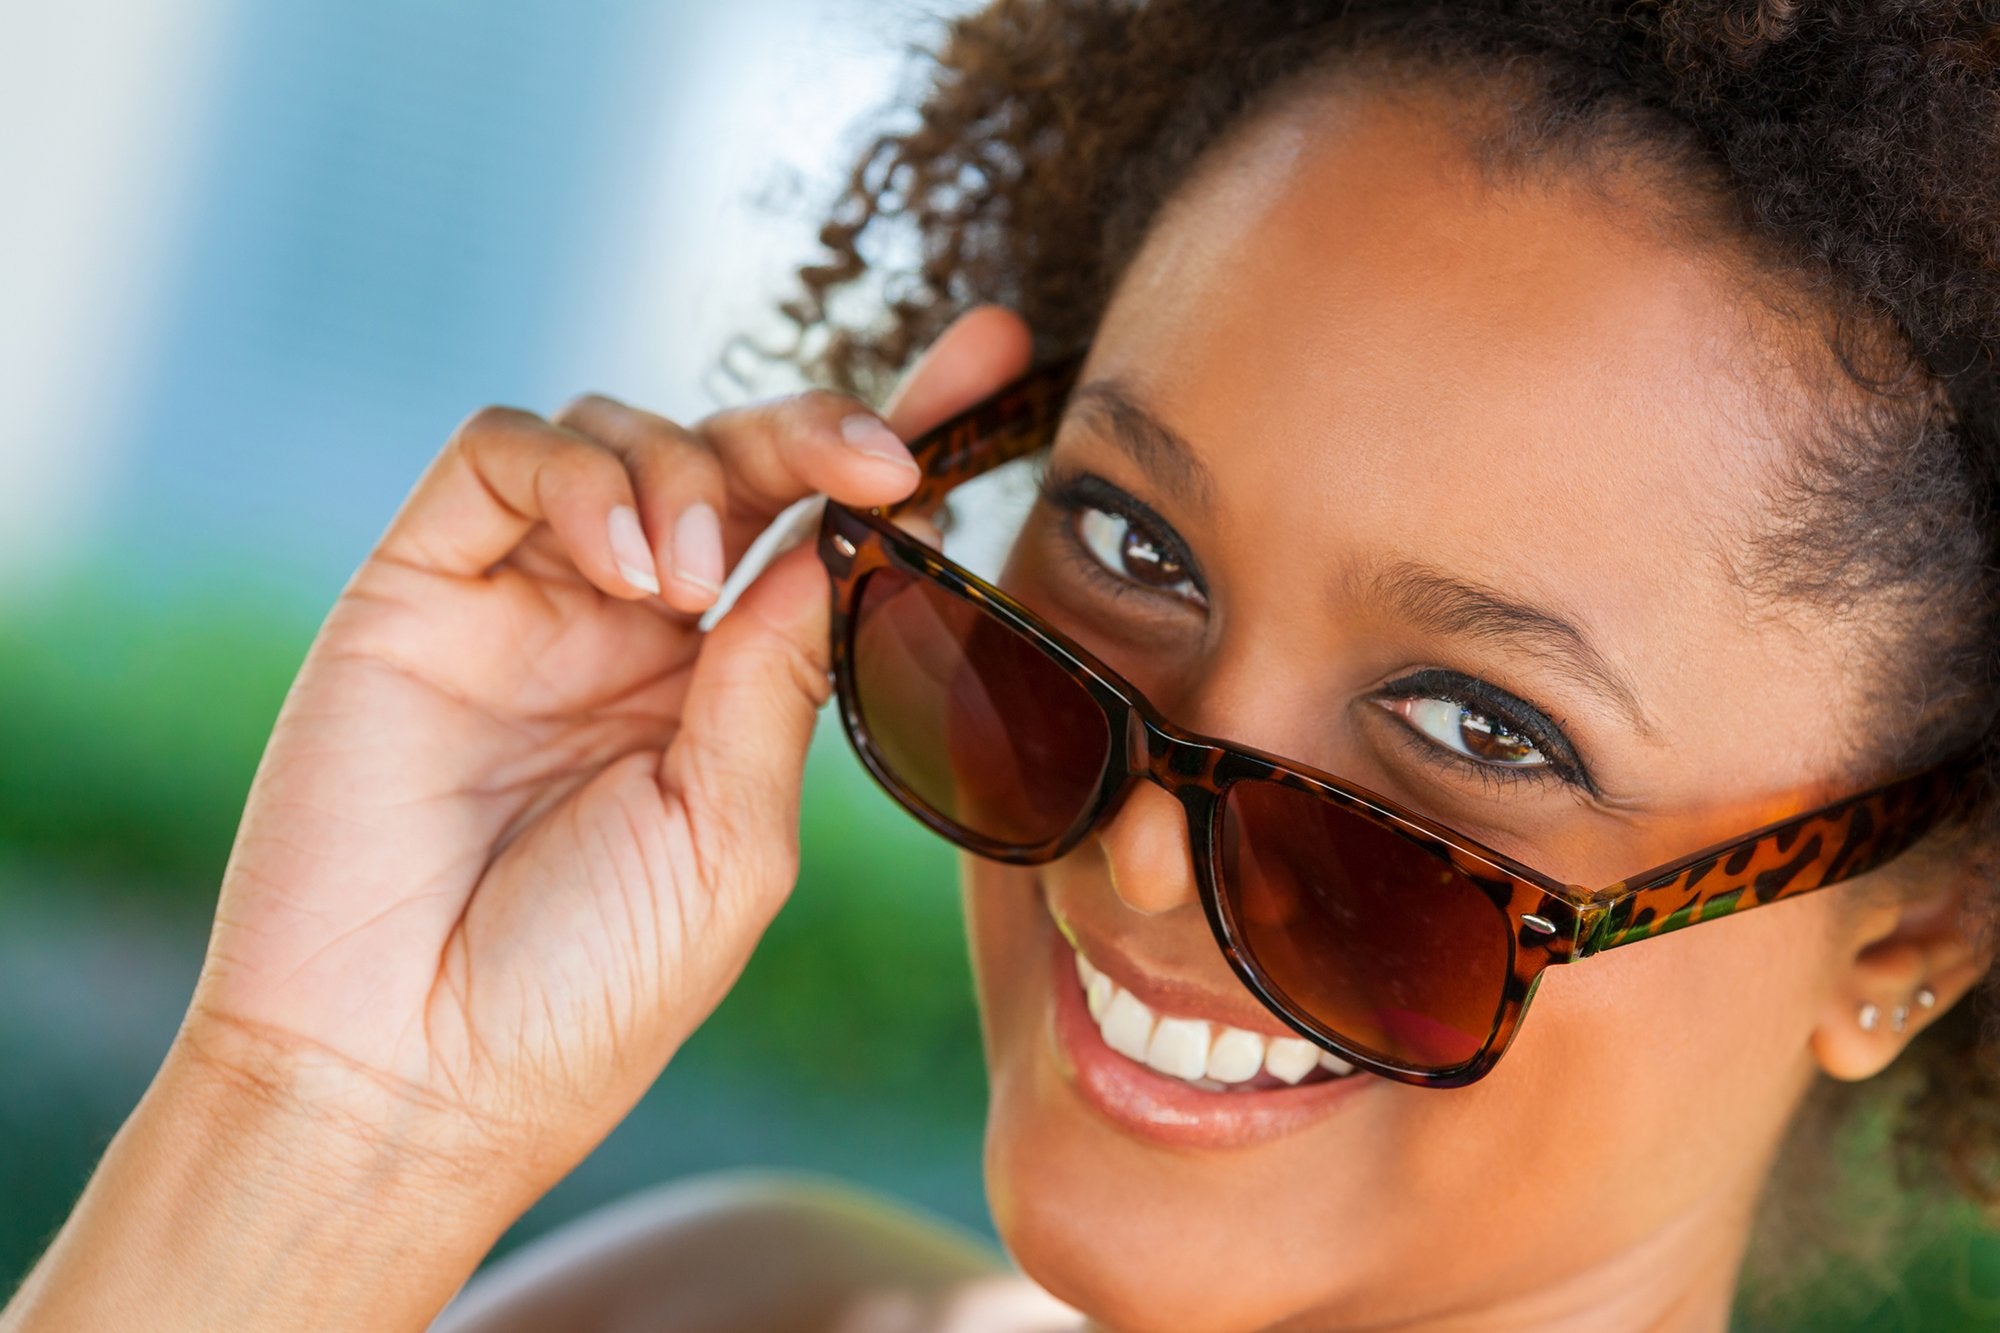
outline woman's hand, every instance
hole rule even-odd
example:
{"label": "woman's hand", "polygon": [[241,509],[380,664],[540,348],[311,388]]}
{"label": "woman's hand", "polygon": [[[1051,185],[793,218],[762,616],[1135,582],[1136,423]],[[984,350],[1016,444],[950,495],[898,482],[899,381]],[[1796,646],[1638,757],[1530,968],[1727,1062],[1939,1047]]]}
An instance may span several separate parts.
{"label": "woman's hand", "polygon": [[808,547],[777,560],[706,635],[694,623],[732,563],[780,510],[812,492],[867,506],[907,495],[918,475],[899,439],[1001,384],[1019,367],[990,345],[1012,317],[995,311],[954,329],[919,374],[939,387],[901,394],[887,425],[856,401],[818,392],[719,414],[689,429],[602,398],[581,398],[549,421],[501,408],[474,415],[443,450],[333,608],[288,697],[263,760],[225,877],[214,940],[183,1040],[209,1058],[302,1077],[367,1123],[389,1102],[437,1118],[447,1146],[548,1184],[609,1130],[726,991],[796,877],[798,804],[806,747],[828,684],[825,576]]}
{"label": "woman's hand", "polygon": [[208,958],[168,1068],[224,1114],[280,1108],[302,1191],[364,1193],[409,1162],[433,1192],[472,1191],[496,1218],[471,1257],[608,1133],[727,990],[796,877],[799,786],[816,711],[827,695],[827,582],[809,546],[777,559],[707,634],[695,626],[727,567],[783,507],[816,491],[863,506],[900,499],[918,478],[899,441],[997,388],[1026,366],[1029,341],[1017,318],[989,307],[955,323],[904,384],[884,424],[855,401],[819,392],[719,414],[688,428],[605,399],[581,398],[551,420],[495,408],[471,417],[433,463],[326,619],[287,698],[258,771],[225,876]]}

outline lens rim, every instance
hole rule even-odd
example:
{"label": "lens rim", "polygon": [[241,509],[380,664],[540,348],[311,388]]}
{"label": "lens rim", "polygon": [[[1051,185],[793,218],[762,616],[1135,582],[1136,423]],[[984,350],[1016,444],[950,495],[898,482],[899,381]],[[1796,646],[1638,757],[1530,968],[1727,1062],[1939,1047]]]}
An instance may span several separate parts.
{"label": "lens rim", "polygon": [[[1115,759],[1123,744],[1123,731],[1113,720],[1124,702],[1083,663],[1052,652],[1034,627],[982,593],[975,577],[942,560],[934,578],[908,568],[902,558],[894,558],[857,570],[847,612],[835,629],[834,681],[844,731],[870,775],[926,826],[964,848],[989,858],[1015,864],[1041,864],[1067,853],[1088,833],[1103,807],[1125,783],[1127,777]],[[1067,677],[1086,690],[1106,717],[1106,750],[1094,788],[1076,817],[1053,837],[1036,843],[1013,843],[991,838],[937,810],[922,794],[903,780],[876,745],[863,708],[857,671],[853,670],[854,641],[862,622],[862,599],[870,580],[890,571],[903,573],[991,613],[1032,648],[1052,658]]]}

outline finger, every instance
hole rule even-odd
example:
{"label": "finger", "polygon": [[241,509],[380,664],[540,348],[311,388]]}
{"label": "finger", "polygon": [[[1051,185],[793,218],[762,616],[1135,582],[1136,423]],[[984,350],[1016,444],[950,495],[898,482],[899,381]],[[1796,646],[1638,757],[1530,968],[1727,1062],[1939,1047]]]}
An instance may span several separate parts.
{"label": "finger", "polygon": [[699,832],[704,863],[727,876],[728,883],[773,884],[779,897],[746,905],[760,921],[770,915],[795,876],[800,792],[806,753],[818,711],[828,696],[828,584],[813,549],[799,548],[786,553],[763,572],[707,634],[684,697],[681,729],[663,758],[662,782],[682,797]]}
{"label": "finger", "polygon": [[[887,407],[889,423],[906,436],[915,435],[1004,386],[1026,369],[1032,357],[1032,338],[1020,317],[1002,306],[980,306],[958,317],[902,378]],[[773,500],[821,489],[851,503],[889,503],[909,493],[901,487],[892,495],[853,500],[829,486],[815,486],[809,462],[773,449],[771,440],[758,437],[754,420],[711,419],[720,428],[712,434],[719,449],[729,451],[733,468],[753,475],[758,465],[770,469],[758,483]],[[740,587],[757,574],[760,560],[773,557],[781,547],[780,542],[760,543],[735,578]],[[935,546],[937,534],[920,516],[906,515],[897,521]],[[743,425],[741,434],[731,434],[727,427]]]}
{"label": "finger", "polygon": [[1028,369],[1033,355],[1032,335],[1020,316],[1004,306],[978,306],[955,319],[901,378],[884,411],[888,422],[904,439],[915,436],[996,392]]}
{"label": "finger", "polygon": [[715,601],[727,569],[720,521],[726,502],[724,466],[695,435],[670,420],[600,395],[585,395],[573,400],[555,415],[557,424],[603,443],[624,459],[636,485],[638,512],[646,532],[656,535],[651,557],[659,576],[662,600],[679,610],[697,614]]}
{"label": "finger", "polygon": [[734,515],[747,525],[759,528],[784,508],[809,494],[824,493],[843,503],[865,507],[889,504],[909,494],[921,476],[905,445],[876,412],[852,397],[823,390],[811,390],[778,399],[717,412],[700,423],[696,431],[724,464]]}
{"label": "finger", "polygon": [[623,460],[603,446],[518,408],[488,407],[472,415],[457,430],[414,487],[376,547],[379,556],[442,574],[465,577],[481,575],[508,556],[538,524],[546,523],[577,570],[606,594],[630,600],[659,591],[647,539],[637,515],[632,481]]}
{"label": "finger", "polygon": [[756,528],[805,495],[823,492],[839,502],[863,506],[888,504],[907,495],[919,477],[902,440],[999,389],[1027,368],[1033,343],[1020,317],[1000,306],[982,306],[958,318],[905,376],[892,399],[887,418],[842,395],[813,391],[768,403],[719,413],[700,424],[700,434],[724,461],[733,495],[741,501],[744,518]]}

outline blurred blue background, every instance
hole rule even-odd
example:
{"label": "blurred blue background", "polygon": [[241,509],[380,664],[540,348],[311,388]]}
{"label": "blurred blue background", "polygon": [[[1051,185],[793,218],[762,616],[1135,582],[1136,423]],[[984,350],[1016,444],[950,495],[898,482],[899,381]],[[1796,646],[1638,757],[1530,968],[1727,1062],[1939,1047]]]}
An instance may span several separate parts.
{"label": "blurred blue background", "polygon": [[[685,421],[746,393],[714,372],[732,335],[778,333],[769,314],[869,116],[896,92],[906,44],[932,35],[939,9],[866,0],[486,0],[71,0],[0,6],[0,189],[0,866],[0,1295],[33,1261],[166,1048],[198,966],[215,888],[264,735],[320,617],[454,423],[489,400],[548,410],[579,389],[604,389]],[[990,1235],[978,1178],[983,1082],[950,855],[875,795],[827,724],[810,765],[802,882],[737,988],[620,1131],[509,1234],[503,1249],[587,1208],[660,1179],[737,1164],[809,1167],[871,1184]],[[1916,1294],[1816,1327],[1946,1328],[1993,1276],[1961,1246],[1923,1259]]]}

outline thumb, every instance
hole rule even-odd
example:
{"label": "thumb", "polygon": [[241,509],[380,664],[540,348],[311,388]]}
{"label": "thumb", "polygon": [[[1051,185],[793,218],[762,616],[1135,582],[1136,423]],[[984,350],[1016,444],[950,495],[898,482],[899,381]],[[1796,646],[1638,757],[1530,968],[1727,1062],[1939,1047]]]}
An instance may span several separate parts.
{"label": "thumb", "polygon": [[661,761],[663,786],[683,802],[706,882],[727,895],[752,894],[738,904],[757,912],[759,924],[775,912],[797,875],[799,810],[805,758],[818,711],[829,695],[828,582],[811,544],[788,550],[756,579],[705,636],[684,699],[680,729]]}

